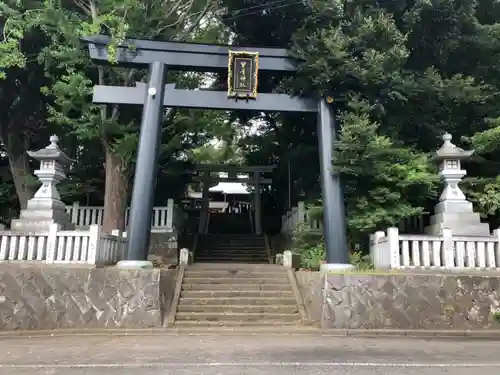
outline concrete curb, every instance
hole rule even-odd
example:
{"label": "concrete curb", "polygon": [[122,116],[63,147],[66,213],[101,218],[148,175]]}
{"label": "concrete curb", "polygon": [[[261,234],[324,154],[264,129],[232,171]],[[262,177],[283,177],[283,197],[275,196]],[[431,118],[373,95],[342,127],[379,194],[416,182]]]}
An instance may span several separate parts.
{"label": "concrete curb", "polygon": [[336,337],[390,338],[441,339],[467,339],[490,340],[500,340],[500,330],[406,330],[384,329],[333,329],[323,330],[313,327],[190,327],[181,328],[123,329],[67,329],[45,330],[5,331],[0,332],[0,339],[18,338],[81,336],[137,336],[164,335],[168,336],[189,335],[253,335],[304,335]]}

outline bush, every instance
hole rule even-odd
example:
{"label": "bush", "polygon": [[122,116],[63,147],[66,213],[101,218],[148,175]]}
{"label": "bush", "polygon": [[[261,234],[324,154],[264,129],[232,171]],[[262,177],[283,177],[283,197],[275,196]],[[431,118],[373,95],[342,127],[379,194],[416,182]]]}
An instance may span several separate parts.
{"label": "bush", "polygon": [[[302,268],[311,269],[319,269],[320,265],[326,258],[326,252],[323,234],[316,230],[312,230],[307,224],[300,224],[294,232],[293,239],[293,245],[290,250],[295,254],[299,255]],[[370,270],[373,269],[372,261],[369,255],[365,255],[360,251],[350,252],[350,263],[354,265],[358,271]]]}

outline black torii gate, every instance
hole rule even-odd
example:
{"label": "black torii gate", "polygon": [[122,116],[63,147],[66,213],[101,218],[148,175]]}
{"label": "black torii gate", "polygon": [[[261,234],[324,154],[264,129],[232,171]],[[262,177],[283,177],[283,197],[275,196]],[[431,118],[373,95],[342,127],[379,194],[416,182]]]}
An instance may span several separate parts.
{"label": "black torii gate", "polygon": [[[299,112],[316,112],[318,116],[318,133],[324,218],[324,229],[328,268],[348,268],[348,257],[344,205],[344,199],[338,173],[331,170],[333,156],[332,149],[336,134],[332,97],[310,98],[291,97],[285,94],[257,93],[258,71],[296,72],[296,62],[290,57],[285,49],[246,47],[128,39],[116,47],[116,61],[119,66],[136,67],[149,67],[148,85],[140,84],[134,87],[95,86],[93,102],[104,104],[129,104],[144,105],[143,110],[128,229],[127,256],[130,262],[146,260],[149,243],[155,185],[161,139],[162,115],[163,107],[178,107],[208,109]],[[174,84],[166,84],[167,69],[185,71],[212,72],[229,71],[228,92],[218,91],[176,89]],[[83,39],[88,45],[91,58],[98,64],[111,64],[108,49],[112,39],[106,36],[99,35]]]}

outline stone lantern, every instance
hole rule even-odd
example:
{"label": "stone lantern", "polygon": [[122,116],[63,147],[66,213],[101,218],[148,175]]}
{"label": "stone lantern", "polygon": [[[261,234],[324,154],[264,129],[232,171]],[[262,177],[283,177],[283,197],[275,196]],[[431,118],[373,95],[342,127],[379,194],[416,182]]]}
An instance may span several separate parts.
{"label": "stone lantern", "polygon": [[430,225],[424,229],[427,234],[441,235],[443,228],[451,229],[454,235],[486,236],[490,236],[490,229],[488,224],[480,222],[480,214],[474,212],[472,203],[468,201],[458,185],[466,174],[466,170],[461,168],[461,162],[470,158],[474,152],[473,150],[469,151],[464,150],[451,143],[452,136],[447,133],[442,136],[443,144],[439,150],[435,153],[434,158],[439,164],[439,175],[444,187],[438,203],[434,209],[434,214],[430,219]]}
{"label": "stone lantern", "polygon": [[73,160],[68,157],[58,146],[58,137],[54,135],[50,137],[50,145],[38,151],[28,151],[28,155],[34,159],[40,162],[40,168],[34,171],[42,185],[34,195],[34,197],[28,201],[27,208],[22,210],[19,219],[12,220],[11,227],[12,230],[32,231],[44,231],[48,230],[51,224],[60,224],[62,229],[74,229],[71,223],[64,204],[61,199],[56,187],[57,184],[66,178],[64,170]]}

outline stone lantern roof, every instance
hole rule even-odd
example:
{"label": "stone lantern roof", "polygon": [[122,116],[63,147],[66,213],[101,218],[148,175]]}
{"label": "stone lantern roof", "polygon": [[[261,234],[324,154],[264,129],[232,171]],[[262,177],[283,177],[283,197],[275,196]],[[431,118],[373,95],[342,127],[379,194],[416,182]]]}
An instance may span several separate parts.
{"label": "stone lantern roof", "polygon": [[74,160],[67,156],[67,154],[59,148],[58,143],[59,139],[56,135],[52,135],[49,139],[50,143],[48,146],[43,149],[36,151],[27,151],[28,155],[36,160],[41,161],[48,160],[55,161],[63,165],[67,165],[71,164]]}
{"label": "stone lantern roof", "polygon": [[474,154],[474,150],[468,151],[462,149],[451,143],[452,135],[448,133],[446,133],[442,136],[443,144],[440,149],[439,149],[434,153],[433,158],[438,161],[441,161],[447,159],[462,160],[470,158]]}

